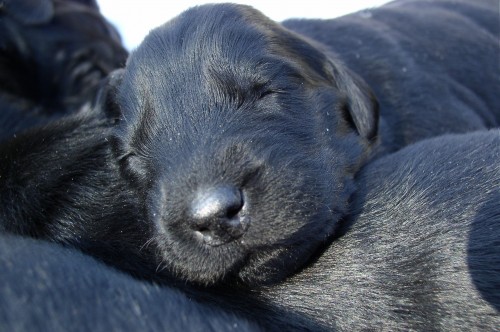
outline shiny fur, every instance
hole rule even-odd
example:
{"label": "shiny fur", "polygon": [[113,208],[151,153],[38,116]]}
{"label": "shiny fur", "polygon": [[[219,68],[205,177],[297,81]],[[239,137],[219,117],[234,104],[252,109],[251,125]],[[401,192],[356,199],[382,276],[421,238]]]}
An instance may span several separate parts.
{"label": "shiny fur", "polygon": [[[356,188],[353,178],[363,164],[370,160],[419,140],[449,132],[462,132],[498,126],[499,85],[497,63],[498,45],[498,23],[488,1],[477,3],[449,1],[398,1],[376,9],[333,20],[311,20],[287,21],[281,26],[250,7],[226,4],[195,7],[153,31],[130,57],[125,70],[114,73],[102,108],[117,119],[117,129],[113,136],[113,150],[123,178],[137,194],[145,217],[154,228],[152,247],[158,251],[164,269],[180,278],[202,284],[232,283],[263,284],[275,282],[303,266],[323,243],[335,234],[339,220],[350,215],[349,201]],[[203,212],[231,201],[230,192],[241,195],[242,207],[231,222],[219,217],[199,222],[192,215],[194,201]]]}

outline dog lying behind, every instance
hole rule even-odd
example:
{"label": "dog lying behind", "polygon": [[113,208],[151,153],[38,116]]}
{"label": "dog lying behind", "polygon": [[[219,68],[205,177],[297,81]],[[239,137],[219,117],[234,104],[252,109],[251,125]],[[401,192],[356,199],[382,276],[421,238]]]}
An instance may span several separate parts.
{"label": "dog lying behind", "polygon": [[380,136],[383,146],[397,148],[425,138],[452,132],[465,132],[475,129],[498,127],[500,123],[499,98],[498,90],[500,85],[498,61],[500,26],[498,19],[498,2],[494,0],[469,1],[465,0],[401,0],[392,2],[379,8],[372,9],[330,20],[290,20],[283,22],[283,26],[324,45],[346,64],[348,68],[361,76],[375,94],[380,105],[381,121]]}
{"label": "dog lying behind", "polygon": [[169,287],[162,287],[146,282],[136,280],[113,269],[77,251],[54,244],[21,237],[0,235],[0,265],[2,269],[0,276],[0,325],[4,331],[50,331],[54,332],[79,331],[170,331],[174,332],[195,331],[261,331],[256,324],[229,312],[195,302],[177,290]]}
{"label": "dog lying behind", "polygon": [[[339,221],[350,214],[349,199],[356,190],[353,177],[368,159],[424,138],[448,132],[464,132],[498,125],[499,87],[497,61],[497,15],[486,7],[497,8],[492,0],[479,3],[436,1],[400,1],[364,14],[354,14],[335,21],[289,21],[286,26],[299,30],[311,23],[311,29],[326,46],[293,32],[270,20],[250,7],[226,4],[201,6],[187,11],[151,33],[131,56],[124,71],[114,73],[103,108],[120,120],[113,138],[113,148],[123,177],[136,192],[148,221],[155,229],[154,243],[162,257],[165,269],[184,279],[201,284],[233,283],[264,284],[280,280],[305,264],[320,246],[334,234]],[[352,25],[355,37],[350,37],[347,27]],[[375,94],[360,77],[365,75]],[[380,127],[378,131],[378,103],[380,107]]]}
{"label": "dog lying behind", "polygon": [[101,80],[113,70],[124,65],[128,54],[121,45],[120,38],[116,31],[100,14],[94,1],[70,1],[40,0],[36,1],[24,0],[8,0],[1,3],[0,14],[0,139],[8,138],[26,128],[51,121],[55,118],[78,109],[93,100]]}
{"label": "dog lying behind", "polygon": [[[279,322],[284,330],[318,330],[318,322],[327,330],[343,331],[364,330],[409,330],[428,331],[432,330],[493,331],[500,325],[500,130],[485,132],[443,136],[412,145],[398,152],[376,160],[363,169],[358,177],[359,191],[353,199],[352,215],[342,223],[337,236],[306,268],[279,284],[257,289],[258,296],[267,307],[267,311],[258,314],[272,324]],[[295,321],[281,311],[296,313]],[[299,320],[300,314],[312,320]],[[268,237],[264,230],[260,236]]]}

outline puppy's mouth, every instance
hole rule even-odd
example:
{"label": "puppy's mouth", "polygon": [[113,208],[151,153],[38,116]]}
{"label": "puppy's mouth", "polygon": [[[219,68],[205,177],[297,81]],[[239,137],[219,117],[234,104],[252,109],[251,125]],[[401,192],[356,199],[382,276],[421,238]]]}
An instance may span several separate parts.
{"label": "puppy's mouth", "polygon": [[250,216],[241,216],[233,217],[227,220],[223,220],[215,223],[215,226],[207,227],[209,226],[202,226],[193,231],[194,237],[197,242],[210,247],[215,247],[227,244],[233,241],[239,240],[246,232],[250,224]]}

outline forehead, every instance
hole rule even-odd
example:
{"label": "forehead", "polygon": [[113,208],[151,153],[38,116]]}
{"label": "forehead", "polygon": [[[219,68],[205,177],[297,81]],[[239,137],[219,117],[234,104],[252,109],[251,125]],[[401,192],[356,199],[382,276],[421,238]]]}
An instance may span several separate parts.
{"label": "forehead", "polygon": [[253,21],[253,15],[247,19],[247,8],[243,6],[221,5],[208,5],[189,10],[166,24],[152,31],[137,50],[131,55],[129,64],[132,68],[138,61],[141,67],[163,67],[155,70],[163,70],[167,73],[175,75],[181,70],[187,70],[202,69],[203,66],[218,67],[230,69],[236,64],[243,65],[247,62],[254,63],[264,55],[267,43],[265,33],[260,29],[260,25]]}
{"label": "forehead", "polygon": [[[122,126],[127,132],[136,130],[130,124],[148,125],[149,130],[141,130],[157,137],[175,131],[196,137],[193,133],[208,128],[223,128],[242,121],[250,125],[267,114],[253,104],[259,91],[271,86],[271,90],[293,91],[307,83],[313,75],[297,53],[295,48],[306,49],[308,44],[286,31],[280,26],[249,7],[232,5],[208,5],[186,12],[179,17],[152,32],[135,52],[130,56],[122,83],[118,92],[118,98],[125,120]],[[277,96],[266,101],[265,111],[281,111],[283,98]]]}
{"label": "forehead", "polygon": [[[259,13],[244,6],[222,5],[217,6],[205,6],[188,11],[172,21],[152,31],[138,49],[130,55],[122,87],[123,94],[122,98],[128,99],[127,104],[142,104],[146,101],[153,103],[174,103],[178,108],[183,102],[204,103],[216,97],[226,96],[239,91],[232,90],[247,90],[270,81],[278,73],[286,71],[276,56],[269,49],[269,37],[267,31],[260,22],[268,22],[274,24]],[[155,105],[159,107],[172,107],[175,105]],[[135,96],[137,100],[130,100]]]}
{"label": "forehead", "polygon": [[[218,72],[231,73],[236,73],[243,76],[247,75],[252,76],[252,72],[245,72],[245,68],[253,66],[263,58],[263,49],[265,45],[256,30],[249,27],[243,28],[241,23],[235,22],[235,18],[223,20],[224,16],[218,11],[198,11],[186,13],[170,22],[152,31],[137,50],[132,53],[127,64],[127,80],[138,87],[148,85],[166,88],[172,88],[171,84],[180,85],[191,85],[207,77],[216,76]],[[168,83],[167,87],[161,86]],[[235,17],[234,13],[229,17]]]}

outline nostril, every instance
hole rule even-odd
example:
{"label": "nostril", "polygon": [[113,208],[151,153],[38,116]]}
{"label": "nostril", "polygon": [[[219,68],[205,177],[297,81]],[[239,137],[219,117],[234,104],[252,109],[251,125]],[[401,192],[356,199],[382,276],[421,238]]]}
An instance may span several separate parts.
{"label": "nostril", "polygon": [[196,237],[211,245],[217,245],[228,242],[241,236],[246,230],[249,219],[242,212],[245,206],[244,195],[237,187],[227,185],[209,188],[199,191],[195,196],[190,205],[188,215],[191,225],[195,232]]}
{"label": "nostril", "polygon": [[244,204],[244,203],[242,198],[240,194],[240,198],[239,202],[237,202],[235,201],[233,205],[228,206],[226,214],[227,219],[228,218],[232,218],[238,215],[242,209]]}

